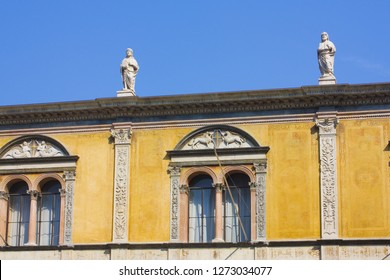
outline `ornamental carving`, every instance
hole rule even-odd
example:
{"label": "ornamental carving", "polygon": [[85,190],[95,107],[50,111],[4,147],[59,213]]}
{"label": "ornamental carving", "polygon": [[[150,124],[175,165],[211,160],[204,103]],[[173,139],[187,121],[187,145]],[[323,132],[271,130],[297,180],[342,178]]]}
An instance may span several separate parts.
{"label": "ornamental carving", "polygon": [[256,219],[257,229],[256,238],[259,240],[264,240],[266,237],[266,174],[265,173],[257,175],[256,184]]}
{"label": "ornamental carving", "polygon": [[322,134],[335,134],[336,132],[336,127],[339,122],[338,118],[327,118],[323,120],[321,120],[321,121],[317,119],[315,120],[317,128],[318,126],[319,128],[319,133]]}
{"label": "ornamental carving", "polygon": [[[168,173],[170,174],[171,192],[171,198],[170,221],[170,239],[173,240],[179,240],[180,226],[179,222],[180,212],[179,213],[180,207],[180,192],[182,188],[181,187],[179,183],[180,173],[180,169],[179,167],[169,166],[168,169]],[[188,187],[184,188],[187,189]]]}
{"label": "ornamental carving", "polygon": [[255,163],[254,162],[253,167],[256,173],[260,173],[268,171],[267,170],[267,163],[266,161],[262,161],[262,162]]}
{"label": "ornamental carving", "polygon": [[30,158],[47,157],[54,157],[63,156],[66,154],[60,148],[51,143],[47,142],[43,140],[33,139],[29,139],[22,142],[23,143],[18,143],[10,147],[6,153],[1,157],[4,159]]}
{"label": "ornamental carving", "polygon": [[116,156],[115,177],[114,200],[114,233],[115,239],[127,239],[127,210],[128,206],[127,204],[128,182],[129,158],[129,146],[121,146],[116,148]]}
{"label": "ornamental carving", "polygon": [[328,239],[333,238],[338,238],[338,209],[337,202],[338,204],[337,187],[337,171],[336,148],[336,127],[338,123],[337,118],[330,119],[328,118],[321,121],[316,120],[316,124],[319,128],[320,167],[321,195],[321,226],[322,238]]}
{"label": "ornamental carving", "polygon": [[72,235],[73,213],[73,197],[74,193],[75,177],[75,171],[64,171],[63,178],[64,176],[65,182],[65,207],[64,228],[64,244],[68,245],[73,243],[72,242]]}
{"label": "ornamental carving", "polygon": [[130,144],[131,140],[132,132],[131,128],[127,129],[111,129],[111,135],[114,139],[115,140],[115,144]]}
{"label": "ornamental carving", "polygon": [[206,131],[198,134],[187,140],[185,144],[182,146],[182,150],[212,149],[217,148],[217,149],[236,148],[252,147],[255,145],[243,136],[235,132],[224,129],[211,129],[213,130]]}

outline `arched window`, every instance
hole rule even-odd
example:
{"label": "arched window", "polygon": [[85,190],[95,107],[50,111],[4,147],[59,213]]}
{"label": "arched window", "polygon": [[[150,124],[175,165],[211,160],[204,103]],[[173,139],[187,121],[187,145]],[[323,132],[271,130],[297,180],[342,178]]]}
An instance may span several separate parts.
{"label": "arched window", "polygon": [[266,155],[270,147],[262,146],[250,135],[241,129],[225,125],[212,125],[197,129],[187,135],[175,146],[174,150],[166,151],[170,160],[168,171],[171,186],[170,229],[170,242],[237,242],[260,241],[265,240],[266,227],[265,204],[267,164]]}
{"label": "arched window", "polygon": [[30,195],[27,193],[28,189],[28,185],[23,181],[19,181],[11,186],[9,190],[9,209],[8,213],[7,234],[7,241],[10,246],[21,246],[27,243],[28,241],[29,222],[30,216]]}
{"label": "arched window", "polygon": [[189,183],[189,242],[197,242],[202,243],[207,242],[211,242],[214,237],[215,227],[215,191],[212,185],[213,181],[210,176],[203,174],[194,177]]}
{"label": "arched window", "polygon": [[41,195],[38,200],[37,215],[37,245],[58,245],[59,241],[60,231],[59,233],[60,225],[60,206],[61,202],[60,195],[61,184],[56,180],[51,180],[43,185],[41,189]]}
{"label": "arched window", "polygon": [[224,190],[224,213],[223,217],[224,227],[224,238],[226,242],[244,242],[250,240],[251,226],[251,219],[250,190],[249,186],[250,178],[245,174],[237,173],[227,175],[227,182],[229,187]]}

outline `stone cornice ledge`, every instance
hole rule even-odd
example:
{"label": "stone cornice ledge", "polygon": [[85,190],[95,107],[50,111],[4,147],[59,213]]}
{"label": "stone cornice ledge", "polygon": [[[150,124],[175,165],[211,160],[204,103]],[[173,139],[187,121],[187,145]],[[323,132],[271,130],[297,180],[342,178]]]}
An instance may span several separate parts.
{"label": "stone cornice ledge", "polygon": [[380,84],[372,84],[354,85],[344,84],[321,86],[305,86],[297,88],[262,90],[217,93],[195,94],[151,97],[140,97],[102,98],[86,101],[7,106],[0,107],[0,125],[28,124],[35,123],[80,121],[87,120],[104,120],[128,117],[142,117],[197,114],[202,113],[226,113],[252,111],[298,109],[315,108],[325,106],[346,106],[390,104],[390,82]]}

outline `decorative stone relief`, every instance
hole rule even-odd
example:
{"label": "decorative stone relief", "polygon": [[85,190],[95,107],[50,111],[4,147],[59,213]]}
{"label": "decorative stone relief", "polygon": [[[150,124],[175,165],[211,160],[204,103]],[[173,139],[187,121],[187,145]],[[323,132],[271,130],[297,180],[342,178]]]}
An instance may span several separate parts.
{"label": "decorative stone relief", "polygon": [[65,180],[65,192],[66,190],[65,198],[65,207],[64,228],[64,244],[67,245],[71,245],[72,243],[72,235],[73,213],[73,206],[75,179],[75,171],[64,171],[63,177]]}
{"label": "decorative stone relief", "polygon": [[114,193],[114,214],[113,220],[114,224],[113,229],[113,242],[117,242],[124,243],[128,242],[128,211],[129,191],[130,171],[129,167],[130,163],[130,145],[132,132],[131,129],[112,129],[111,134],[115,142],[115,170]]}
{"label": "decorative stone relief", "polygon": [[255,182],[256,194],[256,239],[259,241],[264,241],[266,238],[266,183],[267,161],[262,161],[257,163],[254,163],[254,167],[256,175],[256,184]]}
{"label": "decorative stone relief", "polygon": [[180,187],[179,183],[180,177],[180,167],[170,166],[168,168],[168,173],[170,176],[171,196],[170,219],[171,224],[170,227],[170,240],[178,242],[180,237],[180,226],[179,222],[180,212]]}
{"label": "decorative stone relief", "polygon": [[338,119],[336,118],[331,119],[327,118],[323,120],[316,120],[316,124],[319,128],[320,165],[321,195],[321,235],[323,239],[331,239],[338,238],[338,206],[337,183],[337,172],[336,149],[336,127],[338,123]]}
{"label": "decorative stone relief", "polygon": [[32,140],[23,141],[23,143],[14,145],[4,154],[3,159],[29,158],[44,157],[51,157],[64,156],[64,153],[57,147],[50,143],[48,143],[42,140],[30,139]]}
{"label": "decorative stone relief", "polygon": [[210,149],[214,149],[214,144],[217,149],[233,148],[250,147],[254,146],[243,136],[231,131],[218,129],[214,129],[209,131],[203,132],[189,139],[183,147],[182,150]]}
{"label": "decorative stone relief", "polygon": [[131,128],[129,129],[111,129],[111,135],[113,138],[115,142],[115,144],[130,144],[131,142],[132,131]]}

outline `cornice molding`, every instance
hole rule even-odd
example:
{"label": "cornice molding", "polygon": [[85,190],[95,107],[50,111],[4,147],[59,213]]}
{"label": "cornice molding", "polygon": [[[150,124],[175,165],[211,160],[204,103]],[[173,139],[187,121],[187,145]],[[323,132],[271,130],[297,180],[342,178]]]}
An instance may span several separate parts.
{"label": "cornice molding", "polygon": [[390,83],[382,84],[351,85],[345,84],[326,86],[308,86],[297,88],[232,92],[151,97],[132,97],[108,98],[85,101],[28,105],[8,106],[0,107],[0,125],[13,125],[39,123],[66,122],[98,120],[114,120],[119,118],[138,117],[148,117],[201,114],[209,114],[230,113],[254,111],[304,109],[331,106],[354,106],[390,104]]}

